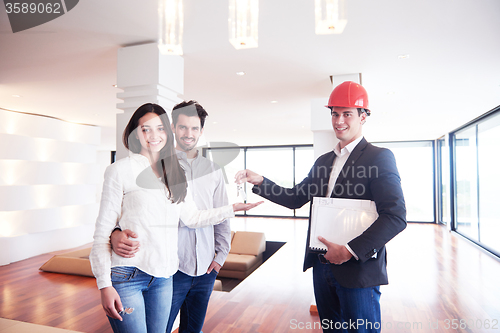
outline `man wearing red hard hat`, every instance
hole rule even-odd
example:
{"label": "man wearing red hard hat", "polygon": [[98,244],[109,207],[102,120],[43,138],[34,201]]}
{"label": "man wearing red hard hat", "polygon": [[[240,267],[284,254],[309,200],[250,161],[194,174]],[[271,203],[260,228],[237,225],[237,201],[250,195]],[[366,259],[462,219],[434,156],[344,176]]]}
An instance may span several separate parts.
{"label": "man wearing red hard hat", "polygon": [[388,284],[386,265],[386,243],[406,227],[406,209],[398,171],[393,153],[387,149],[374,146],[366,141],[362,134],[362,127],[370,114],[367,91],[361,85],[351,81],[346,81],[337,86],[331,93],[327,107],[331,110],[333,129],[339,142],[334,150],[319,157],[304,180],[292,188],[283,188],[270,180],[250,170],[239,171],[236,175],[236,182],[240,183],[246,181],[253,184],[253,192],[276,203],[291,209],[298,209],[315,197],[325,197],[370,200],[375,202],[378,217],[362,234],[343,245],[334,243],[320,236],[319,240],[326,245],[327,251],[323,254],[312,251],[309,246],[310,240],[308,231],[304,271],[313,266],[313,280],[316,302],[323,332],[380,332],[382,327],[380,307],[380,285]]}

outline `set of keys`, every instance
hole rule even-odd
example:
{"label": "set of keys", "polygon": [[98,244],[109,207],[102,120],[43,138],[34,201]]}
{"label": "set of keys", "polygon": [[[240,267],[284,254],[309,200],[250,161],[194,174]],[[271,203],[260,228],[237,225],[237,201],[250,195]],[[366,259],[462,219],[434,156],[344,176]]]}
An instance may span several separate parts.
{"label": "set of keys", "polygon": [[247,196],[244,190],[243,185],[244,184],[237,184],[237,196],[240,197],[243,202],[246,203],[247,197]]}
{"label": "set of keys", "polygon": [[120,315],[129,314],[131,314],[134,310],[134,308],[124,308],[123,310],[119,312]]}

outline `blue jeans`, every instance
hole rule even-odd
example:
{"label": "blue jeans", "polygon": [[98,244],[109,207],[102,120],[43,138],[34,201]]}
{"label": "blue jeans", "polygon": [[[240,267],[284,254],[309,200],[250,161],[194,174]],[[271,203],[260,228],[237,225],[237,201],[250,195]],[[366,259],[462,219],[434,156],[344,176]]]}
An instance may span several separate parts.
{"label": "blue jeans", "polygon": [[324,264],[316,260],[313,267],[313,278],[315,297],[319,316],[320,316],[323,332],[342,332],[377,333],[381,331],[380,290],[380,286],[365,288],[347,288],[340,286],[334,277],[329,264]]}
{"label": "blue jeans", "polygon": [[122,304],[124,310],[129,309],[134,309],[129,313],[124,311],[119,314],[122,316],[123,322],[109,317],[108,318],[114,333],[165,333],[171,306],[172,294],[172,278],[157,278],[146,273],[134,267],[130,267],[120,266],[111,268],[111,276],[112,284],[120,296]]}
{"label": "blue jeans", "polygon": [[174,286],[172,304],[167,329],[167,333],[171,332],[176,317],[180,308],[180,316],[179,333],[200,333],[203,326],[207,308],[217,274],[216,270],[212,270],[209,274],[193,277],[179,271],[173,276],[173,284]]}

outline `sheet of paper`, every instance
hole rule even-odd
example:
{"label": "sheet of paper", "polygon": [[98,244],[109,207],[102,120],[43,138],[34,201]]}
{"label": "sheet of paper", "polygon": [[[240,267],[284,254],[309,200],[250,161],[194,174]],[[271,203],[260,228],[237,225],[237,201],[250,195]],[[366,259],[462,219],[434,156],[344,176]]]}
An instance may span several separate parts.
{"label": "sheet of paper", "polygon": [[323,251],[327,250],[326,246],[318,240],[318,236],[322,236],[329,241],[340,245],[344,245],[364,232],[378,217],[374,201],[366,200],[331,198],[314,197],[311,214],[310,243],[309,247],[313,250]]}

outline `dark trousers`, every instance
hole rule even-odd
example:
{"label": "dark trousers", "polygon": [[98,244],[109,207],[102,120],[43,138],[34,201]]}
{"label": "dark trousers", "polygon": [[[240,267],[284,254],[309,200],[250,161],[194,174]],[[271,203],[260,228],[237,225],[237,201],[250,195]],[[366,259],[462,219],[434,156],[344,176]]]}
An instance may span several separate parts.
{"label": "dark trousers", "polygon": [[186,274],[179,271],[173,275],[173,293],[171,310],[167,327],[167,333],[171,332],[177,314],[180,309],[180,316],[179,333],[200,333],[203,325],[209,301],[217,274],[215,270],[210,273],[195,277]]}
{"label": "dark trousers", "polygon": [[347,288],[340,286],[334,277],[329,264],[324,264],[316,259],[313,269],[313,278],[315,297],[319,316],[320,316],[323,332],[338,332],[379,333],[381,330],[380,293],[380,286],[365,288]]}

